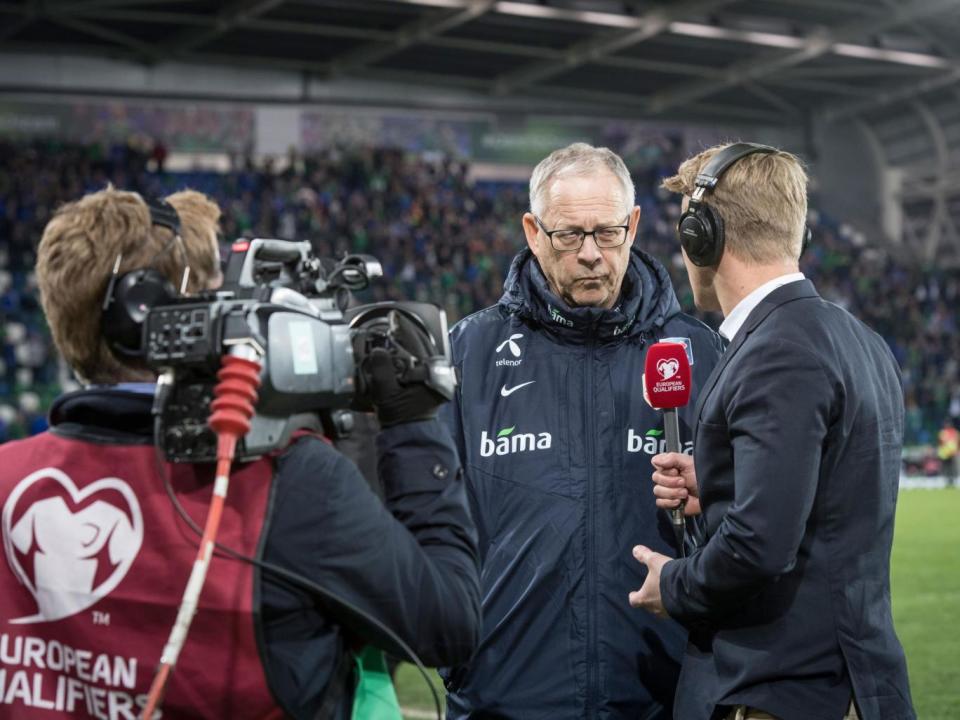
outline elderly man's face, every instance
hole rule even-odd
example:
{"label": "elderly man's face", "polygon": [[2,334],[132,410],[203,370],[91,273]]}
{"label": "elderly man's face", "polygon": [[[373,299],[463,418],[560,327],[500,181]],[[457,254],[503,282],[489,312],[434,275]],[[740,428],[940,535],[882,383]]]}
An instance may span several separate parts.
{"label": "elderly man's face", "polygon": [[635,237],[640,211],[636,206],[627,211],[633,198],[624,198],[622,185],[611,172],[583,176],[562,176],[552,182],[548,190],[544,214],[540,219],[547,230],[568,229],[591,231],[600,228],[629,224],[625,241],[617,247],[599,248],[594,235],[586,235],[579,250],[558,251],[531,213],[524,214],[523,225],[528,245],[538,261],[555,294],[571,306],[587,306],[612,308],[618,300],[623,279],[629,263],[630,249]]}

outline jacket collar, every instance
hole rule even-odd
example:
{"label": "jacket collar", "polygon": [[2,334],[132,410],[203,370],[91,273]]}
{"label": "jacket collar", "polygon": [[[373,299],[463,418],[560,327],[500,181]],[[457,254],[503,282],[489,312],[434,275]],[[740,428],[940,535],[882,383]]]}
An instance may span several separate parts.
{"label": "jacket collar", "polygon": [[500,306],[509,313],[518,315],[543,327],[547,331],[571,343],[581,343],[593,340],[608,342],[625,337],[639,337],[661,327],[672,317],[681,311],[666,268],[645,252],[632,248],[618,303],[615,308],[571,307],[553,293],[539,264],[529,248],[525,248],[514,259],[504,285],[504,293],[499,302]]}
{"label": "jacket collar", "polygon": [[812,282],[808,278],[781,286],[769,293],[751,312],[707,379],[699,395],[694,418],[699,419],[705,401],[717,383],[725,367],[742,346],[751,333],[778,307],[798,299],[820,297]]}
{"label": "jacket collar", "polygon": [[738,331],[748,318],[753,309],[768,295],[781,286],[804,279],[804,275],[800,272],[793,272],[784,274],[772,279],[756,288],[740,301],[724,319],[717,332],[729,340],[734,339]]}
{"label": "jacket collar", "polygon": [[137,385],[97,386],[68,393],[57,398],[51,407],[49,414],[51,428],[76,430],[82,428],[92,431],[106,431],[147,437],[151,437],[153,432],[151,410],[153,401],[152,385],[138,384]]}

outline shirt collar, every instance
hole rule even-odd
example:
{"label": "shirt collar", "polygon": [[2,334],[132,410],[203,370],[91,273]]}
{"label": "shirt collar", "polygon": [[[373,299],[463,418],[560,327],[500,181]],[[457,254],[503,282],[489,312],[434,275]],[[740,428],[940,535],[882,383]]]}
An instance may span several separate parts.
{"label": "shirt collar", "polygon": [[719,334],[728,340],[732,341],[752,311],[765,297],[778,288],[787,284],[805,279],[804,273],[796,272],[783,275],[775,278],[758,287],[741,300],[726,317],[719,328]]}

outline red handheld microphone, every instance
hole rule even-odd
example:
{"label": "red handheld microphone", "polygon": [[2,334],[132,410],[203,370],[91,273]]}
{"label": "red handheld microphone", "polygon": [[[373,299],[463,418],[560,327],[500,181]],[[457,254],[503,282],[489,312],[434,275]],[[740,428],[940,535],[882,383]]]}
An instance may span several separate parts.
{"label": "red handheld microphone", "polygon": [[[664,410],[664,427],[667,452],[681,452],[677,409],[688,404],[691,392],[691,368],[686,346],[679,342],[660,341],[648,349],[645,362],[644,383],[646,397],[652,408]],[[684,546],[683,542],[685,526],[683,511],[685,503],[681,502],[679,506],[670,511],[671,521],[677,541],[679,555],[684,556]]]}

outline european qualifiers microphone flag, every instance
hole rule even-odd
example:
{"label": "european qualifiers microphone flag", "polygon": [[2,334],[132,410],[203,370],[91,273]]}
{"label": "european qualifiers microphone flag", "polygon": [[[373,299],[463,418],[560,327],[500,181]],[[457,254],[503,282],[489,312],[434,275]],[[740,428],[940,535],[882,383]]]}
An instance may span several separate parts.
{"label": "european qualifiers microphone flag", "polygon": [[[645,396],[652,408],[664,410],[664,429],[667,452],[682,452],[677,409],[688,404],[691,392],[691,363],[688,356],[688,348],[683,342],[661,341],[651,346],[647,352],[643,377]],[[669,512],[677,543],[679,556],[684,556],[684,502]]]}

